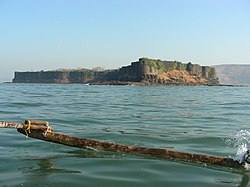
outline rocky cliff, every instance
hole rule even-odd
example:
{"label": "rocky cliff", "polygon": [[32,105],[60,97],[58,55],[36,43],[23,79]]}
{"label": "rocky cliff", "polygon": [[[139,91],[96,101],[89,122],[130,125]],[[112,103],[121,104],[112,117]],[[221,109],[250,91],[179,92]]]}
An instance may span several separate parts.
{"label": "rocky cliff", "polygon": [[141,58],[136,62],[132,62],[130,66],[126,66],[115,70],[97,71],[86,69],[76,71],[50,71],[28,72],[15,72],[15,76],[13,80],[14,83],[103,83],[126,82],[135,82],[143,84],[153,84],[176,85],[218,85],[218,80],[216,77],[215,68],[189,63],[185,64],[180,62],[174,61],[167,61],[157,60],[145,58]]}
{"label": "rocky cliff", "polygon": [[201,66],[197,64],[188,63],[186,64],[180,62],[174,61],[167,61],[157,60],[145,58],[140,58],[139,61],[131,63],[131,66],[122,67],[119,71],[119,81],[127,81],[144,82],[164,84],[173,84],[177,85],[194,84],[215,85],[219,84],[218,80],[216,76],[215,68],[207,66]]}
{"label": "rocky cliff", "polygon": [[87,83],[99,81],[113,81],[118,79],[118,70],[108,70],[100,72],[92,70],[84,69],[80,70],[74,70],[70,71],[64,70],[49,71],[29,72],[15,72],[15,74],[14,78],[12,82],[15,83],[60,83],[64,84],[71,83]]}

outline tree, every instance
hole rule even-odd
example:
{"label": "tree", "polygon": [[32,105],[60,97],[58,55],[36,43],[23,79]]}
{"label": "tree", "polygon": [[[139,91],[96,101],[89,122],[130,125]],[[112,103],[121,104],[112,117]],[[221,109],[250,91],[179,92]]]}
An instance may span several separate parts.
{"label": "tree", "polygon": [[106,69],[102,67],[93,67],[92,70],[94,71],[101,72],[99,71],[104,71]]}

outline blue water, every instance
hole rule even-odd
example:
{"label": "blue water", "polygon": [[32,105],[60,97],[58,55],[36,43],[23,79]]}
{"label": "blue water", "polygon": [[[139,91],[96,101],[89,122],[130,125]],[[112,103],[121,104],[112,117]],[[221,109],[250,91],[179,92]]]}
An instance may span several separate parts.
{"label": "blue water", "polygon": [[[153,86],[91,86],[79,84],[62,85],[52,84],[0,84],[0,121],[13,121],[22,122],[27,119],[48,121],[53,127],[55,132],[102,141],[131,145],[168,149],[178,151],[234,158],[237,151],[237,146],[242,143],[250,144],[250,138],[239,139],[241,131],[250,132],[249,124],[250,118],[250,87],[223,87],[189,86],[175,87]],[[101,151],[80,149],[42,141],[30,138],[26,138],[14,129],[0,129],[0,186],[93,186],[137,186],[183,186],[250,186],[249,181],[250,171],[242,169],[236,169],[181,162]]]}

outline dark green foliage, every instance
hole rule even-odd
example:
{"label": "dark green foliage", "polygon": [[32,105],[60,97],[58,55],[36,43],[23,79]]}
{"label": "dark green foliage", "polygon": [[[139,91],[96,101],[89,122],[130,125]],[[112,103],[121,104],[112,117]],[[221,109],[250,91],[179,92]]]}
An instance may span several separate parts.
{"label": "dark green foliage", "polygon": [[143,59],[144,64],[154,68],[158,70],[164,70],[165,68],[165,67],[162,61],[158,60],[144,58]]}
{"label": "dark green foliage", "polygon": [[190,72],[194,71],[193,70],[193,65],[190,61],[186,66],[186,70]]}

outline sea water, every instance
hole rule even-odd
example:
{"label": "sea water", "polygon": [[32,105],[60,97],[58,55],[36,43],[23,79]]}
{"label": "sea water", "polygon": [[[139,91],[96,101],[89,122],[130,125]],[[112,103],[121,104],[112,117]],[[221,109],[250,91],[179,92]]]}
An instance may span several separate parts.
{"label": "sea water", "polygon": [[[53,126],[55,132],[107,142],[146,147],[167,149],[177,151],[210,155],[222,157],[230,157],[239,160],[250,145],[250,87],[223,87],[189,86],[172,87],[158,86],[96,86],[77,84],[0,84],[0,121],[13,121],[22,122],[27,119],[47,121]],[[249,181],[250,174],[249,170],[180,162],[163,159],[152,158],[95,150],[86,150],[42,141],[30,138],[26,138],[14,129],[0,129],[0,186],[99,186],[120,187],[127,186],[131,187],[164,186],[190,187],[197,186],[250,186]]]}

